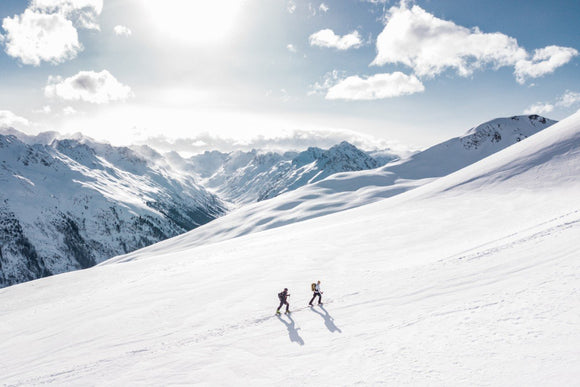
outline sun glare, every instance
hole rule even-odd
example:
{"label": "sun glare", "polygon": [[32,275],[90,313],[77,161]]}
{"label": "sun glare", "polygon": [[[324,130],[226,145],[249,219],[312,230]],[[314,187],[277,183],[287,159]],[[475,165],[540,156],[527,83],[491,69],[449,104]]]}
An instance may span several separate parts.
{"label": "sun glare", "polygon": [[143,3],[150,15],[154,29],[159,33],[177,41],[199,45],[214,44],[227,38],[235,22],[237,16],[244,1],[240,0],[212,0],[208,1],[192,0],[148,0]]}

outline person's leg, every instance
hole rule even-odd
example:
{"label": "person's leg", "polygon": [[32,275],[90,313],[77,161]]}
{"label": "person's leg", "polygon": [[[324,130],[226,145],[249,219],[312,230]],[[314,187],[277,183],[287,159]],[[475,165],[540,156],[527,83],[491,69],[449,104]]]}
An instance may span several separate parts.
{"label": "person's leg", "polygon": [[316,296],[316,293],[314,293],[312,298],[309,303],[309,305],[313,305],[312,304]]}
{"label": "person's leg", "polygon": [[322,304],[321,297],[321,293],[317,293],[318,299],[318,304]]}
{"label": "person's leg", "polygon": [[277,312],[279,312],[284,303],[284,301],[280,301],[280,304],[278,308],[277,307]]}
{"label": "person's leg", "polygon": [[286,312],[290,311],[289,310],[289,304],[286,300],[285,305],[286,303]]}

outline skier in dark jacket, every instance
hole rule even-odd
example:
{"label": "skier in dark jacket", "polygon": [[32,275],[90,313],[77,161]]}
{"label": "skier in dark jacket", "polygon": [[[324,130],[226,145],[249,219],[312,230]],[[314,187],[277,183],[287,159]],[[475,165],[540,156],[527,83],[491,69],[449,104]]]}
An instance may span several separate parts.
{"label": "skier in dark jacket", "polygon": [[317,281],[317,282],[314,289],[314,293],[312,298],[309,303],[309,307],[310,306],[314,305],[312,304],[315,298],[318,297],[318,304],[320,305],[322,304],[321,297],[322,292],[320,286],[320,281]]}
{"label": "skier in dark jacket", "polygon": [[278,295],[280,302],[280,304],[276,311],[276,314],[280,314],[280,310],[284,304],[285,306],[286,304],[286,312],[284,313],[289,313],[289,304],[287,301],[287,297],[289,297],[288,290],[287,288],[283,288],[285,289],[280,293]]}

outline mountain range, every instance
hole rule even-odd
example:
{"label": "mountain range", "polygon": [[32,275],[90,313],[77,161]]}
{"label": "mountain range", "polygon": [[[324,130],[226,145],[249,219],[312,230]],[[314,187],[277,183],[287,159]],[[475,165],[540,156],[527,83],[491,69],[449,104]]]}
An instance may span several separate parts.
{"label": "mountain range", "polygon": [[185,161],[189,170],[198,176],[201,183],[225,200],[240,205],[265,200],[321,180],[335,173],[373,169],[399,158],[395,153],[382,151],[379,156],[375,156],[379,152],[364,152],[345,141],[327,150],[311,147],[302,152],[288,152],[282,153],[253,151],[224,153],[213,151],[194,156]]}
{"label": "mountain range", "polygon": [[[163,155],[146,146],[130,147],[115,147],[80,136],[61,140],[53,132],[29,136],[9,128],[0,136],[0,180],[4,184],[0,194],[0,286],[6,286],[46,276],[90,267],[114,256],[121,255],[189,231],[207,223],[190,241],[198,243],[221,240],[275,227],[343,210],[401,193],[459,169],[522,140],[556,122],[536,115],[496,119],[470,129],[466,134],[404,158],[388,151],[365,152],[344,141],[328,150],[312,147],[302,152],[275,153],[258,151],[225,153],[214,151],[186,158],[174,152]],[[228,218],[218,219],[226,213],[232,213]],[[270,198],[265,205],[257,204]]]}
{"label": "mountain range", "polygon": [[[259,201],[319,180],[336,172],[376,168],[380,163],[368,154],[347,143],[340,144],[328,150],[310,148],[306,151],[280,154],[255,151],[226,153],[210,152],[187,159],[175,153],[161,154],[146,146],[115,147],[80,136],[60,140],[55,133],[45,133],[35,136],[29,136],[9,128],[0,137],[0,179],[3,187],[0,193],[0,287],[51,275],[90,267],[116,255],[127,253],[196,228],[245,203]],[[384,162],[397,156],[387,157],[383,153],[380,159]]]}

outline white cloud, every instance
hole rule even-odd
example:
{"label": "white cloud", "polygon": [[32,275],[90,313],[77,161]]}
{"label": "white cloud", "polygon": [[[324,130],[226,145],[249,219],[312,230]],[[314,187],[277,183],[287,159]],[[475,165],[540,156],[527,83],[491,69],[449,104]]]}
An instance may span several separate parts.
{"label": "white cloud", "polygon": [[317,8],[310,3],[308,5],[308,10],[310,14],[310,16],[316,16],[317,14]]}
{"label": "white cloud", "polygon": [[481,32],[477,29],[472,30],[435,17],[416,5],[409,9],[404,3],[399,7],[393,7],[388,11],[387,22],[384,29],[377,38],[377,55],[372,64],[377,65],[383,65],[389,63],[401,63],[413,68],[417,75],[422,76],[432,77],[442,72],[448,68],[455,68],[460,75],[466,76],[471,74],[473,70],[487,63],[501,66],[513,62],[514,58],[523,59],[527,56],[525,51],[518,47],[516,40],[500,33],[486,34]]}
{"label": "white cloud", "polygon": [[80,28],[100,30],[97,22],[97,18],[101,14],[103,7],[103,0],[33,0],[30,5],[30,9],[38,10],[47,13],[59,13],[71,20]]}
{"label": "white cloud", "polygon": [[103,0],[33,0],[31,3],[31,7],[45,10],[51,12],[60,11],[69,12],[67,13],[73,12],[76,10],[91,10],[99,15],[102,11],[103,7]]}
{"label": "white cloud", "polygon": [[335,130],[316,129],[318,130],[290,130],[270,136],[266,135],[256,135],[241,141],[239,138],[230,138],[205,132],[186,138],[181,137],[175,138],[164,136],[148,137],[140,142],[163,152],[176,151],[185,155],[198,154],[205,151],[218,150],[222,152],[240,151],[250,151],[254,149],[265,151],[301,151],[313,146],[327,149],[343,141],[347,141],[361,149],[371,150],[376,149],[391,149],[395,148],[402,153],[409,151],[408,147],[349,130],[333,129]]}
{"label": "white cloud", "polygon": [[287,11],[291,14],[293,14],[296,10],[297,7],[295,2],[291,0],[287,2]]}
{"label": "white cloud", "polygon": [[580,93],[567,90],[559,99],[557,103],[558,106],[566,107],[570,107],[576,104],[580,104]]}
{"label": "white cloud", "polygon": [[321,3],[319,7],[319,10],[322,12],[326,12],[324,13],[328,12],[329,8],[325,3]]}
{"label": "white cloud", "polygon": [[4,40],[6,53],[11,56],[20,59],[23,64],[39,66],[42,61],[57,64],[75,58],[83,48],[79,42],[77,28],[93,29],[98,30],[97,18],[103,10],[103,0],[32,0],[24,13],[3,19],[2,26],[6,33]]}
{"label": "white cloud", "polygon": [[327,90],[333,86],[337,84],[340,79],[345,77],[346,72],[343,71],[339,72],[338,70],[334,70],[326,73],[323,77],[321,82],[317,82],[313,85],[310,86],[311,90],[306,94],[310,96],[317,94],[326,94]]}
{"label": "white cloud", "polygon": [[130,36],[132,35],[132,31],[128,27],[120,25],[118,25],[114,27],[114,31],[116,35],[121,36]]}
{"label": "white cloud", "polygon": [[370,100],[381,99],[413,94],[424,91],[424,86],[418,78],[414,75],[407,75],[400,72],[378,74],[364,78],[357,76],[351,76],[339,81],[333,86],[329,88],[325,98],[329,99],[362,100]]}
{"label": "white cloud", "polygon": [[15,58],[19,58],[23,64],[39,66],[42,61],[57,64],[76,57],[77,53],[83,49],[78,40],[77,30],[70,21],[66,19],[60,14],[46,14],[28,9],[21,15],[16,15],[12,18],[8,17],[3,20],[2,26],[7,33],[6,38],[5,50],[7,54]]}
{"label": "white cloud", "polygon": [[477,28],[470,29],[436,17],[416,5],[409,8],[403,0],[399,7],[394,6],[388,10],[385,28],[377,37],[377,56],[371,64],[379,66],[390,63],[395,64],[401,63],[412,68],[417,76],[431,78],[449,69],[453,69],[461,76],[470,76],[476,70],[488,67],[496,69],[507,66],[513,66],[517,81],[523,83],[526,78],[534,78],[551,72],[569,61],[579,53],[573,48],[550,46],[535,51],[531,59],[529,53],[517,44],[517,40],[502,33],[483,33]]}
{"label": "white cloud", "polygon": [[531,60],[521,60],[515,63],[515,73],[517,81],[522,84],[525,83],[526,78],[535,78],[554,72],[556,68],[560,67],[572,60],[572,58],[578,55],[578,51],[575,49],[567,47],[549,46],[542,49],[536,49]]}
{"label": "white cloud", "polygon": [[65,79],[50,76],[44,93],[48,97],[58,97],[67,100],[81,100],[86,102],[99,104],[108,103],[112,101],[122,101],[127,99],[133,95],[130,87],[122,84],[106,70],[104,70],[99,73],[91,71],[82,71],[71,77]]}
{"label": "white cloud", "polygon": [[323,29],[309,36],[309,41],[311,46],[317,46],[322,47],[335,48],[339,50],[346,50],[352,48],[357,48],[362,45],[362,41],[360,35],[357,30],[351,33],[343,36],[336,35],[331,29]]}
{"label": "white cloud", "polygon": [[288,44],[287,47],[288,51],[289,51],[293,53],[297,53],[297,51],[296,47],[292,44]]}
{"label": "white cloud", "polygon": [[29,121],[25,118],[16,115],[10,111],[4,110],[0,110],[0,127],[16,127],[16,128],[29,125]]}
{"label": "white cloud", "polygon": [[539,102],[535,104],[534,104],[526,109],[524,110],[524,114],[536,114],[541,115],[552,112],[554,109],[554,105],[547,103],[543,103]]}
{"label": "white cloud", "polygon": [[569,108],[575,105],[580,104],[580,93],[567,90],[564,94],[557,98],[555,102],[538,102],[532,105],[524,110],[524,114],[543,114],[552,112],[556,108]]}

